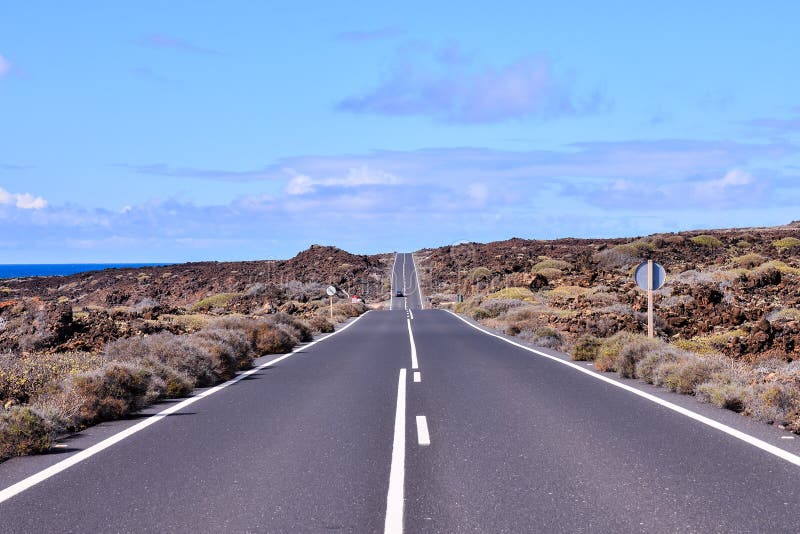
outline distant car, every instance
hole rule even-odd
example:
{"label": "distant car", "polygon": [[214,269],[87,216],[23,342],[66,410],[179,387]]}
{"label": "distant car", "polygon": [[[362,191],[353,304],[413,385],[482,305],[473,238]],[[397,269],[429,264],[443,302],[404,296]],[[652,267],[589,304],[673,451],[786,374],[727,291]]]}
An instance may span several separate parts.
{"label": "distant car", "polygon": [[399,297],[403,297],[404,295],[402,290],[397,290],[396,292],[396,296]]}

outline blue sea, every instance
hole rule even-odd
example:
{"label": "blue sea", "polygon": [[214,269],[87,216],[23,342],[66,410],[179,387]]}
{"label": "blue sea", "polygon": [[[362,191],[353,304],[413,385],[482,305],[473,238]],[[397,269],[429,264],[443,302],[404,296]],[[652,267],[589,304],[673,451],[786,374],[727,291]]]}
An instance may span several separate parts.
{"label": "blue sea", "polygon": [[27,265],[23,264],[0,264],[0,279],[37,276],[50,276],[69,275],[83,272],[100,270],[112,268],[132,268],[170,265],[163,263],[111,263],[109,264],[31,264]]}

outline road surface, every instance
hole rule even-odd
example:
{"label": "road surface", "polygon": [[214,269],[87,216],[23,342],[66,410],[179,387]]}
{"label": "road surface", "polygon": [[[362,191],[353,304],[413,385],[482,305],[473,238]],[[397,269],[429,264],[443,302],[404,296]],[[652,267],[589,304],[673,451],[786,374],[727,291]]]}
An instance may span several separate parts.
{"label": "road surface", "polygon": [[[585,372],[487,335],[446,311],[424,309],[411,255],[400,254],[395,264],[393,280],[407,297],[392,297],[393,310],[370,312],[336,334],[208,396],[68,468],[19,491],[0,493],[0,532],[359,532],[797,532],[800,516],[800,466]],[[0,479],[6,488],[29,474],[32,463],[55,465],[81,451],[67,449],[60,454],[15,459],[0,465]],[[114,422],[121,430],[137,422]]]}
{"label": "road surface", "polygon": [[[416,263],[411,253],[398,253],[393,264],[391,279],[391,310],[401,310],[410,308],[413,310],[423,309],[423,297],[421,293],[420,281],[417,274]],[[398,291],[402,292],[402,296],[397,296]]]}

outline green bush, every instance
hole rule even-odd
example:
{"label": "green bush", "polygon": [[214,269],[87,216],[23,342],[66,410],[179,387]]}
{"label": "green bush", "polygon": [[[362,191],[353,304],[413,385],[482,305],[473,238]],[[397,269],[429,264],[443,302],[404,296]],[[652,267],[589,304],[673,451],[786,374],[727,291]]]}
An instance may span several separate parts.
{"label": "green bush", "polygon": [[493,314],[488,310],[484,308],[479,307],[474,309],[471,313],[472,317],[476,320],[480,320],[487,319],[493,317]]}
{"label": "green bush", "polygon": [[723,246],[723,243],[717,238],[711,235],[699,235],[690,239],[696,245],[711,248],[718,248]]}
{"label": "green bush", "polygon": [[752,254],[747,254],[737,257],[732,260],[734,264],[741,268],[747,269],[751,269],[757,267],[761,265],[768,260],[759,254],[751,253]]}
{"label": "green bush", "polygon": [[534,294],[526,287],[508,287],[510,288],[505,288],[486,296],[486,300],[497,299],[533,300]]}
{"label": "green bush", "polygon": [[793,237],[787,237],[773,242],[773,246],[780,251],[792,248],[800,245],[800,239]]}
{"label": "green bush", "polygon": [[473,282],[477,282],[483,280],[488,280],[492,277],[492,272],[488,269],[484,267],[478,267],[474,269],[469,273],[469,279]]}
{"label": "green bush", "polygon": [[699,385],[696,389],[696,394],[699,399],[722,408],[728,409],[737,412],[743,412],[749,391],[747,386],[739,382],[734,382],[712,378],[712,379]]}
{"label": "green bush", "polygon": [[212,310],[211,309],[226,307],[231,300],[242,295],[239,293],[221,293],[207,297],[199,301],[190,307],[190,311]]}
{"label": "green bush", "polygon": [[27,353],[23,354],[11,353],[0,353],[0,402],[4,403],[11,400],[21,403],[27,403],[32,398],[45,391],[47,387],[71,374],[90,370],[98,366],[101,362],[97,355],[81,352],[67,352],[54,354]]}
{"label": "green bush", "polygon": [[37,412],[29,407],[14,406],[8,410],[0,410],[0,461],[12,457],[46,452],[51,446],[52,442],[49,428],[44,418]]}
{"label": "green bush", "polygon": [[601,344],[599,339],[591,335],[587,334],[579,337],[571,353],[572,359],[576,361],[594,361],[596,358]]}
{"label": "green bush", "polygon": [[546,259],[535,264],[532,269],[532,273],[540,273],[545,270],[550,270],[554,269],[560,272],[570,270],[574,267],[570,263],[565,261],[553,259]]}
{"label": "green bush", "polygon": [[636,338],[638,335],[623,331],[617,333],[610,337],[602,340],[594,363],[595,369],[601,372],[616,371],[619,369],[620,359],[620,354],[624,346]]}

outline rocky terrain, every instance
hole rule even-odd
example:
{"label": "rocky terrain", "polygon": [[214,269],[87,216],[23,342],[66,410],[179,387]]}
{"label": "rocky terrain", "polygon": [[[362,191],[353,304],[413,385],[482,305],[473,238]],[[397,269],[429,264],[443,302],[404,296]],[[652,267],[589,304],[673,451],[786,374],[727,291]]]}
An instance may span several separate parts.
{"label": "rocky terrain", "polygon": [[[778,227],[684,232],[625,239],[510,240],[486,244],[470,243],[416,252],[423,292],[433,307],[448,307],[541,347],[571,352],[573,359],[590,361],[596,370],[637,378],[800,432],[800,222]],[[350,294],[378,307],[389,295],[393,254],[370,256],[354,255],[333,247],[314,246],[287,261],[213,262],[90,272],[70,276],[0,280],[0,459],[47,450],[53,437],[100,421],[122,417],[158,399],[183,397],[194,388],[225,381],[261,355],[286,352],[318,332],[332,332],[336,323],[365,312],[364,304],[350,304]],[[649,258],[665,265],[669,279],[655,294],[656,340],[646,339],[646,295],[631,278],[635,266]],[[341,288],[330,319],[325,288],[330,284]]]}
{"label": "rocky terrain", "polygon": [[337,248],[315,245],[291,259],[283,261],[210,262],[130,269],[112,269],[65,276],[0,280],[0,351],[55,352],[69,350],[96,351],[110,340],[166,330],[177,334],[199,329],[214,317],[229,314],[262,315],[279,310],[309,319],[327,300],[324,289],[330,284],[371,302],[389,293],[387,273],[392,255],[372,256],[354,255]]}
{"label": "rocky terrain", "polygon": [[[698,352],[718,351],[730,356],[751,361],[774,356],[790,361],[800,354],[800,222],[781,227],[736,229],[659,234],[640,238],[538,241],[518,239],[485,244],[471,243],[418,252],[426,290],[435,305],[452,305],[456,292],[466,296],[466,302],[457,308],[512,333],[529,328],[531,337],[537,328],[550,327],[560,334],[565,349],[584,333],[604,338],[620,331],[646,332],[646,294],[638,288],[632,278],[632,271],[642,260],[653,259],[663,264],[668,272],[667,284],[655,294],[657,336]],[[508,310],[526,304],[527,322],[508,320]]]}
{"label": "rocky terrain", "polygon": [[[392,256],[357,256],[333,247],[313,246],[290,260],[228,263],[200,263],[133,269],[114,269],[57,277],[0,280],[0,461],[10,457],[48,451],[54,437],[100,422],[123,417],[158,400],[184,397],[197,387],[206,387],[232,378],[237,372],[251,367],[255,358],[269,354],[285,353],[319,333],[333,332],[335,325],[367,311],[363,301],[351,302],[350,295],[373,301],[389,294],[389,282],[386,278]],[[329,284],[340,289],[331,306],[325,291]]]}

